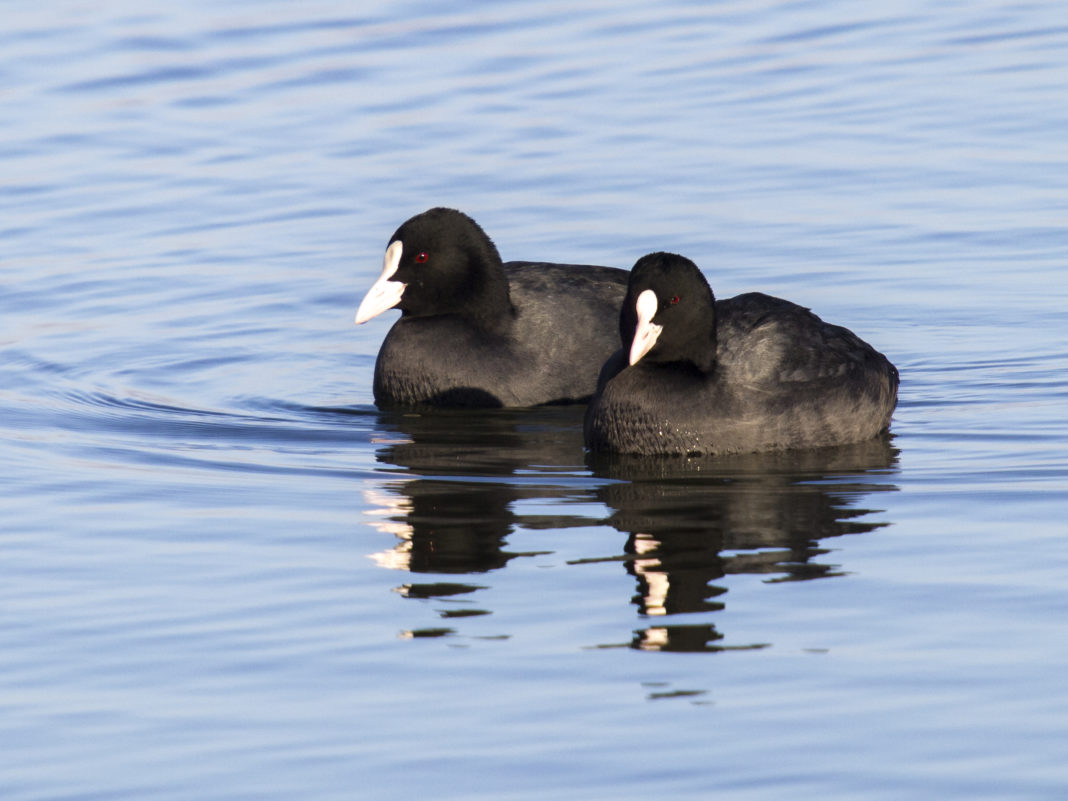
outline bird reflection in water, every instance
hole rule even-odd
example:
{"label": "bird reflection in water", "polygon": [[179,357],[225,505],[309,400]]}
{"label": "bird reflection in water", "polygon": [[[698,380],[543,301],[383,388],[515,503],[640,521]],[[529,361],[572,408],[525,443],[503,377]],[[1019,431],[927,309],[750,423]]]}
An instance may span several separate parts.
{"label": "bird reflection in water", "polygon": [[[513,559],[545,552],[507,551],[506,540],[518,524],[528,530],[610,525],[627,535],[622,553],[571,560],[571,566],[618,560],[635,579],[636,591],[632,601],[641,617],[658,623],[636,630],[629,642],[599,644],[594,647],[627,647],[649,651],[715,651],[760,647],[761,643],[727,645],[713,623],[668,623],[671,616],[715,612],[724,608],[724,577],[734,574],[764,574],[771,581],[791,581],[840,575],[839,566],[821,559],[829,552],[823,541],[842,535],[869,532],[887,524],[873,520],[868,500],[874,493],[896,489],[889,477],[896,469],[897,452],[887,436],[854,445],[795,452],[695,458],[585,457],[581,441],[582,407],[552,407],[536,410],[436,413],[425,415],[381,414],[384,443],[377,453],[378,461],[398,471],[396,480],[387,480],[368,493],[370,524],[399,538],[393,548],[371,555],[380,565],[417,574],[460,575],[484,574],[504,567]],[[440,616],[453,619],[490,612],[465,605],[484,586],[462,582],[407,582],[396,590],[407,597],[435,599],[452,605]],[[544,498],[553,509],[572,510],[577,497],[608,509],[607,520],[575,514],[519,515],[517,501]],[[426,636],[445,636],[454,630],[433,628]]]}
{"label": "bird reflection in water", "polygon": [[[598,489],[597,496],[612,511],[607,522],[628,535],[622,558],[639,588],[632,601],[642,616],[652,618],[716,611],[724,608],[725,587],[714,583],[730,574],[766,574],[770,581],[790,581],[841,575],[839,566],[819,561],[830,550],[820,543],[829,538],[872,531],[887,524],[869,519],[874,510],[861,504],[872,493],[896,489],[885,477],[895,468],[897,455],[888,435],[867,442],[826,449],[699,458],[614,457],[591,459],[593,474],[617,480]],[[629,645],[644,650],[710,651],[763,646],[757,643],[740,646],[721,646],[722,635],[710,624],[660,625],[638,630]]]}
{"label": "bird reflection in water", "polygon": [[[379,462],[401,469],[397,478],[365,493],[369,524],[398,538],[394,547],[370,555],[381,566],[417,574],[479,574],[498,570],[514,559],[544,553],[507,551],[506,540],[518,522],[514,507],[517,501],[532,498],[558,498],[571,490],[574,475],[587,471],[582,462],[582,407],[559,406],[531,411],[483,410],[478,412],[438,410],[426,415],[383,412],[380,416],[383,446],[375,454]],[[447,582],[412,582],[395,588],[403,596],[449,602],[449,607],[438,614],[451,619],[490,613],[486,610],[459,607],[484,585]],[[574,526],[574,518],[552,516],[540,524],[524,519],[526,528]],[[433,633],[409,632],[404,636],[442,636],[453,633],[453,629],[432,629]],[[590,525],[589,519],[581,518],[581,525]]]}

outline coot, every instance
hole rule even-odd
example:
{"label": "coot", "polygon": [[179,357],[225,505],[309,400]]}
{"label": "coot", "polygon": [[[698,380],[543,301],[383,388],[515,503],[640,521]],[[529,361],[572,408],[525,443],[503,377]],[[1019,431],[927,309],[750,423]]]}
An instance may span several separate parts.
{"label": "coot", "polygon": [[404,222],[393,235],[386,250],[382,273],[360,305],[354,321],[364,323],[387,309],[398,308],[402,314],[389,331],[377,356],[373,386],[375,402],[380,407],[514,407],[589,400],[601,366],[618,346],[617,313],[627,287],[628,271],[615,268],[532,262],[502,262],[496,246],[472,218],[454,209],[433,208]]}
{"label": "coot", "polygon": [[868,440],[888,428],[896,402],[899,372],[885,357],[844,327],[827,324],[810,311],[788,301],[755,292],[716,302],[707,281],[693,262],[676,254],[656,253],[641,257],[632,270],[619,321],[623,347],[604,365],[585,419],[585,441],[589,450],[649,455],[736,453],[828,446]]}

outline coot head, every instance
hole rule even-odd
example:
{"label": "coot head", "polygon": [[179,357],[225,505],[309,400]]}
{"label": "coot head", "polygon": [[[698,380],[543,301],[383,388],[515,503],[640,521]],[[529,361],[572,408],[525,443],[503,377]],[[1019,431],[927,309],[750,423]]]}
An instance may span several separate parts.
{"label": "coot head", "polygon": [[394,233],[386,249],[382,272],[361,303],[354,320],[358,325],[391,308],[398,308],[403,316],[460,315],[475,321],[489,320],[512,311],[507,283],[499,254],[494,244],[473,219],[455,209],[433,208],[406,221]]}
{"label": "coot head", "polygon": [[709,284],[695,264],[687,258],[675,254],[659,252],[646,255],[637,261],[630,275],[627,294],[620,314],[620,332],[625,351],[629,352],[629,364],[643,363],[689,363],[703,372],[710,372],[715,361],[716,335],[715,300]]}

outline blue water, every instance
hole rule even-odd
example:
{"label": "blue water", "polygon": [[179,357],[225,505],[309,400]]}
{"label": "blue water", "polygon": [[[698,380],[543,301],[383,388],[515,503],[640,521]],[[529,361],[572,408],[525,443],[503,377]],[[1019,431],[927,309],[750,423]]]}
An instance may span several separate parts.
{"label": "blue water", "polygon": [[[1068,26],[1057,3],[599,2],[188,2],[62,2],[8,6],[0,39],[0,791],[3,799],[709,799],[1061,799],[1068,790],[1068,526],[1068,148]],[[413,416],[377,412],[370,396],[374,355],[395,314],[356,328],[351,319],[397,224],[432,205],[455,205],[477,218],[506,257],[629,266],[648,250],[672,249],[696,260],[720,297],[756,289],[789,298],[858,333],[895,361],[904,376],[891,438],[839,451],[660,463],[590,462],[581,448],[581,408]]]}

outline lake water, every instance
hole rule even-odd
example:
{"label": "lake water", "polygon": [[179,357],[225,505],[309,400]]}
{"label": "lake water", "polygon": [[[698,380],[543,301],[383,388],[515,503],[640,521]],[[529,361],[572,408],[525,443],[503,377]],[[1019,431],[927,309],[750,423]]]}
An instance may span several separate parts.
{"label": "lake water", "polygon": [[[711,799],[1062,799],[1068,789],[1068,27],[1059,3],[601,2],[132,2],[8,3],[0,43],[0,791],[2,799]],[[836,451],[674,462],[588,461],[581,444],[581,407],[420,416],[378,413],[370,395],[374,357],[395,313],[356,328],[351,319],[397,224],[432,205],[455,205],[478,219],[506,257],[629,266],[645,252],[667,248],[695,259],[721,297],[755,289],[786,297],[860,333],[901,368],[900,404],[888,439]]]}

